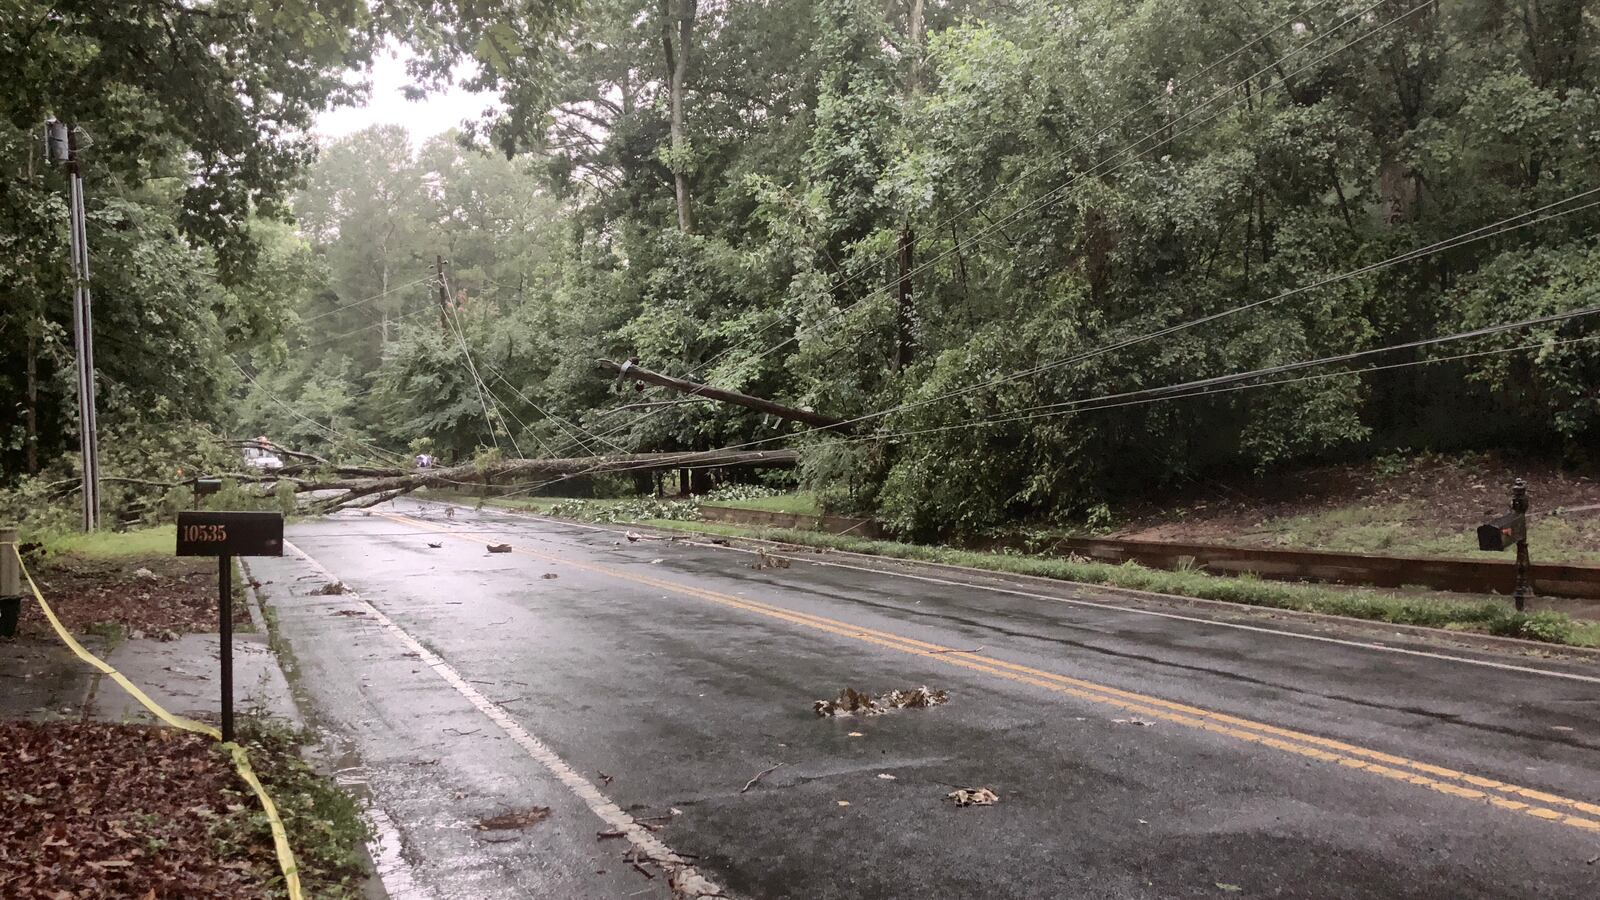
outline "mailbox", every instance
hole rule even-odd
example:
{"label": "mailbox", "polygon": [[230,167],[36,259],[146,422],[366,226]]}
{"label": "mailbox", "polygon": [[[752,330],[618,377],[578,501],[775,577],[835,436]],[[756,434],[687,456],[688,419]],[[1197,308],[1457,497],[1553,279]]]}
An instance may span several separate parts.
{"label": "mailbox", "polygon": [[283,516],[274,512],[179,512],[177,522],[177,537],[176,556],[283,556]]}
{"label": "mailbox", "polygon": [[1510,512],[1479,526],[1477,532],[1479,549],[1485,551],[1500,551],[1514,548],[1518,543],[1526,539],[1526,515],[1521,512]]}
{"label": "mailbox", "polygon": [[[209,556],[218,558],[220,676],[221,698],[221,733],[224,741],[233,742],[232,584],[234,556],[282,556],[284,523],[282,514],[271,512],[219,512],[179,511],[176,525],[176,556]],[[209,479],[198,479],[195,484],[197,495]]]}

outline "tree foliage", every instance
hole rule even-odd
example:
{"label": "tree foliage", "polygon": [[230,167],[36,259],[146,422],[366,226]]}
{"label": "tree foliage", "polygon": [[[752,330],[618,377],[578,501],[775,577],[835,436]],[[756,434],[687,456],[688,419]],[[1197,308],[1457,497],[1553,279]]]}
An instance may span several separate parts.
{"label": "tree foliage", "polygon": [[[1377,447],[1527,444],[1584,456],[1600,431],[1600,355],[1589,319],[1378,357],[1372,364],[1434,362],[1179,399],[1071,410],[1086,400],[1387,345],[1594,305],[1594,189],[1600,188],[1600,37],[1594,0],[1345,3],[1085,0],[604,1],[582,4],[460,0],[420,6],[371,4],[371,27],[403,29],[419,50],[414,70],[425,86],[470,57],[475,86],[498,90],[503,104],[462,131],[414,146],[399,129],[375,129],[327,146],[293,205],[307,247],[278,247],[303,288],[252,313],[223,304],[218,326],[266,338],[238,356],[255,376],[240,421],[314,445],[560,456],[593,450],[700,450],[747,443],[804,446],[803,476],[835,503],[876,512],[907,533],[977,531],[1017,518],[1069,517],[1215,469],[1251,469]],[[854,434],[794,435],[792,425],[599,378],[590,360],[637,356],[651,368],[858,419]],[[358,53],[367,33],[355,26],[347,49],[314,39],[306,47]],[[690,53],[676,105],[671,86],[679,50]],[[58,215],[41,203],[11,212],[21,221]],[[34,262],[17,263],[20,284],[48,277]],[[1493,224],[1541,208],[1549,219]],[[430,271],[444,258],[444,302]],[[1393,264],[1394,256],[1470,236]]]}

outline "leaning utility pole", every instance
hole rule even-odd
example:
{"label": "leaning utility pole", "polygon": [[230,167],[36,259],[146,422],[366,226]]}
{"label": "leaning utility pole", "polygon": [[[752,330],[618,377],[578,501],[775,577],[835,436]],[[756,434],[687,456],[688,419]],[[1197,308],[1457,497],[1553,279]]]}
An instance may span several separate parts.
{"label": "leaning utility pole", "polygon": [[797,421],[817,429],[834,429],[851,423],[810,409],[787,406],[762,398],[670,376],[640,367],[633,358],[620,364],[608,359],[599,359],[597,364],[601,371],[617,374],[619,379],[631,378],[668,388],[679,392],[741,407],[782,419]]}
{"label": "leaning utility pole", "polygon": [[86,532],[97,529],[99,517],[99,476],[93,346],[92,300],[89,283],[90,274],[85,217],[84,187],[78,155],[77,128],[51,118],[46,124],[46,155],[50,161],[63,164],[69,176],[69,247],[74,292],[74,328],[82,469],[83,527]]}
{"label": "leaning utility pole", "polygon": [[441,330],[448,330],[447,315],[448,301],[447,290],[443,274],[443,262],[441,254],[436,254],[435,275],[437,283]]}

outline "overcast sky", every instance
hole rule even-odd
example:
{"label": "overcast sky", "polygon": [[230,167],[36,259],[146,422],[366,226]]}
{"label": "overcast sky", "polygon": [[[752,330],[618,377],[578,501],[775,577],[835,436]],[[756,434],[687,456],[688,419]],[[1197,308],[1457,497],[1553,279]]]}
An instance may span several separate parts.
{"label": "overcast sky", "polygon": [[399,56],[382,53],[375,58],[371,75],[372,90],[366,106],[344,107],[324,112],[317,118],[316,133],[324,139],[336,139],[375,124],[400,124],[408,130],[415,146],[431,136],[460,125],[464,119],[477,118],[483,109],[494,104],[493,95],[472,93],[454,87],[444,92],[431,94],[420,102],[407,101],[401,90],[410,82],[404,68],[408,52],[402,47]]}

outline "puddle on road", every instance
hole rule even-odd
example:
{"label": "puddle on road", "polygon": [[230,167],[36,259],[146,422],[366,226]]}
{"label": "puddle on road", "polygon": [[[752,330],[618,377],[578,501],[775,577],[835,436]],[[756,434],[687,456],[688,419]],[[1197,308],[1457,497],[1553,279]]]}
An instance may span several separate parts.
{"label": "puddle on road", "polygon": [[338,755],[338,761],[348,764],[334,771],[334,780],[339,786],[358,800],[363,814],[372,830],[372,838],[366,845],[373,862],[376,877],[391,900],[433,900],[433,895],[415,882],[411,863],[404,858],[401,836],[394,822],[376,802],[372,795],[365,767],[355,762],[353,753],[346,752]]}

